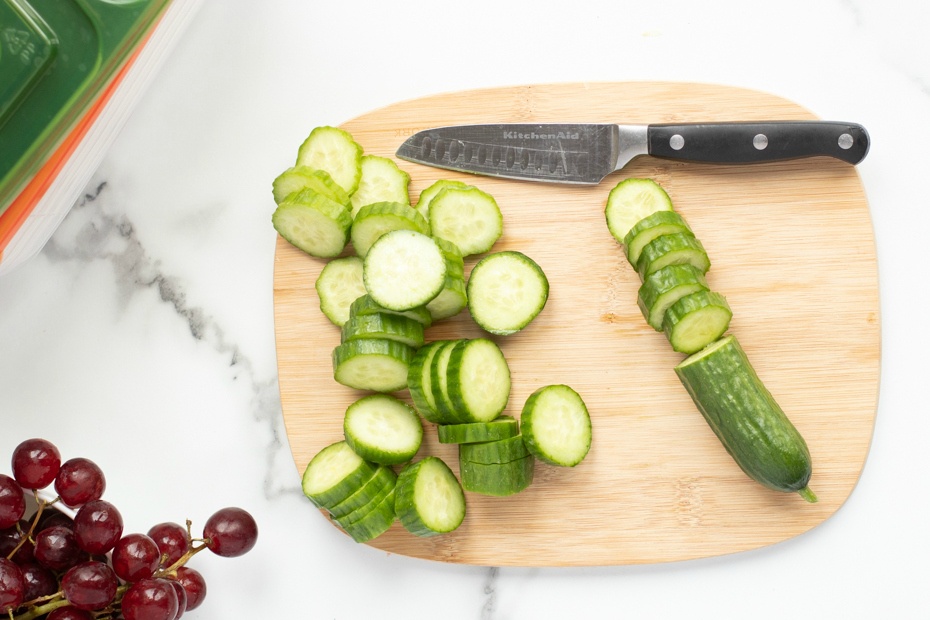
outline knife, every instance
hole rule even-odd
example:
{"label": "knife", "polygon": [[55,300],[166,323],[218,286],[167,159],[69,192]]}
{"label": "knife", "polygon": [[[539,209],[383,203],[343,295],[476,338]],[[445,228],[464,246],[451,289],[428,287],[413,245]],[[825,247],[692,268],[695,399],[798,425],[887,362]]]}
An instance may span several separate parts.
{"label": "knife", "polygon": [[633,125],[605,124],[484,124],[439,127],[418,132],[408,138],[395,153],[401,159],[440,168],[505,178],[571,184],[594,185],[638,156],[646,155],[675,161],[726,164],[749,164],[821,156],[831,157],[855,165],[863,160],[869,149],[869,135],[863,126],[853,123],[826,121],[770,121],[766,122],[730,122]]}

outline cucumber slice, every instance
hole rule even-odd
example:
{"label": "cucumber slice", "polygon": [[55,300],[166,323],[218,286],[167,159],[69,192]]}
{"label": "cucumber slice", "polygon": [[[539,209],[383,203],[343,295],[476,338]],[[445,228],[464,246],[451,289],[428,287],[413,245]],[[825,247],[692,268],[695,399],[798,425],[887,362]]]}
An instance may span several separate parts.
{"label": "cucumber slice", "polygon": [[409,318],[423,325],[424,329],[430,326],[432,322],[430,314],[425,307],[418,307],[407,310],[399,311],[391,310],[377,304],[367,293],[353,301],[349,308],[349,312],[350,316],[363,316],[373,314],[392,314]]}
{"label": "cucumber slice", "polygon": [[350,340],[337,346],[333,351],[332,356],[335,380],[342,385],[356,389],[380,392],[392,392],[406,388],[408,369],[415,351],[410,347],[401,343],[383,339]]}
{"label": "cucumber slice", "polygon": [[423,435],[423,429],[416,411],[404,402],[388,394],[374,394],[359,399],[348,407],[344,420],[344,433],[347,444],[364,459],[382,465],[391,465],[404,463],[412,459],[420,447]]}
{"label": "cucumber slice", "polygon": [[640,220],[634,225],[624,238],[623,242],[624,250],[631,265],[636,266],[643,247],[655,238],[667,234],[692,232],[687,223],[681,215],[674,211],[658,211]]}
{"label": "cucumber slice", "polygon": [[708,289],[704,274],[692,265],[687,263],[669,265],[652,273],[645,278],[638,292],[638,304],[648,324],[659,332],[663,330],[663,322],[667,309],[681,298],[692,293]]}
{"label": "cucumber slice", "polygon": [[450,273],[446,278],[443,288],[435,298],[426,304],[426,308],[430,315],[432,321],[437,321],[455,316],[467,306],[467,289],[463,275],[454,275]]}
{"label": "cucumber slice", "polygon": [[442,420],[438,413],[434,395],[432,391],[432,370],[434,357],[438,350],[444,345],[446,341],[434,341],[417,350],[409,366],[408,373],[408,384],[409,392],[416,408],[423,417],[430,422],[438,423]]}
{"label": "cucumber slice", "polygon": [[516,436],[520,433],[519,422],[511,416],[501,416],[491,421],[454,424],[440,424],[437,429],[439,442],[447,444],[467,444],[505,439]]}
{"label": "cucumber slice", "polygon": [[664,321],[664,331],[674,351],[689,354],[696,353],[722,336],[728,328],[733,313],[723,295],[710,291],[700,291],[684,297],[667,309]]}
{"label": "cucumber slice", "polygon": [[383,202],[401,203],[406,205],[410,204],[408,189],[410,179],[409,174],[399,168],[393,160],[383,157],[372,155],[363,155],[360,161],[360,177],[358,187],[351,197],[351,208],[354,217],[361,208],[372,203]]}
{"label": "cucumber slice", "polygon": [[296,162],[296,166],[306,166],[314,169],[326,171],[335,183],[350,195],[357,189],[361,175],[361,162],[363,150],[347,131],[334,127],[322,126],[314,128],[299,148]]}
{"label": "cucumber slice", "polygon": [[441,292],[445,283],[447,268],[441,249],[431,237],[418,232],[407,230],[394,230],[383,235],[374,242],[364,259],[364,282],[371,298],[377,303],[389,309],[401,311],[424,306]]}
{"label": "cucumber slice", "polygon": [[464,520],[466,513],[466,505],[463,489],[451,469],[438,457],[428,456],[413,464],[408,465],[399,473],[395,494],[395,511],[399,520],[406,530],[415,535],[425,537],[451,532],[458,528]]}
{"label": "cucumber slice", "polygon": [[447,266],[447,273],[464,277],[464,258],[460,249],[453,243],[439,237],[433,237],[436,242],[439,246],[446,260]]}
{"label": "cucumber slice", "polygon": [[488,422],[498,417],[506,407],[510,395],[511,385],[511,375],[507,361],[500,348],[494,341],[484,338],[464,340],[455,348],[450,349],[448,363],[444,372],[446,380],[446,391],[456,418],[464,422]]}
{"label": "cucumber slice", "polygon": [[485,442],[459,444],[459,455],[461,460],[477,464],[496,464],[507,463],[519,460],[531,455],[531,453],[526,445],[522,436],[518,434],[508,438]]}
{"label": "cucumber slice", "polygon": [[348,242],[351,223],[351,215],[346,207],[312,190],[303,190],[289,196],[277,207],[272,216],[272,222],[276,231],[291,244],[312,256],[323,258],[337,257],[344,249]]}
{"label": "cucumber slice", "polygon": [[637,222],[658,211],[669,211],[673,210],[672,202],[665,190],[652,179],[632,178],[619,182],[609,193],[605,209],[605,215],[608,229],[617,242],[622,244],[627,234]]}
{"label": "cucumber slice", "polygon": [[302,491],[317,506],[323,508],[331,508],[348,498],[371,479],[376,473],[376,465],[363,459],[344,441],[339,441],[324,448],[311,459],[302,476]]}
{"label": "cucumber slice", "polygon": [[457,180],[445,179],[441,179],[436,181],[421,192],[415,207],[425,218],[429,219],[429,206],[433,199],[444,189],[448,187],[465,188],[469,186],[465,183]]}
{"label": "cucumber slice", "polygon": [[494,198],[489,194],[475,187],[468,186],[463,188],[450,186],[441,190],[429,204],[429,222],[433,235],[447,240],[455,244],[464,256],[482,253],[489,251],[502,234],[503,221],[501,212]]}
{"label": "cucumber slice", "polygon": [[592,439],[592,428],[590,416],[585,403],[577,392],[567,385],[549,385],[538,389],[527,399],[521,414],[521,433],[527,449],[538,459],[550,464],[566,467],[573,467],[582,461],[589,452]]}
{"label": "cucumber slice", "polygon": [[351,305],[359,297],[366,294],[363,279],[363,262],[358,256],[346,256],[331,260],[322,269],[315,283],[315,287],[320,301],[320,308],[323,313],[333,324],[342,327],[349,318]]}
{"label": "cucumber slice", "polygon": [[361,316],[353,316],[342,326],[341,335],[342,342],[347,342],[353,340],[378,338],[391,340],[405,344],[416,349],[424,344],[424,329],[422,324],[407,317],[385,313],[377,313]]}
{"label": "cucumber slice", "polygon": [[514,251],[503,251],[486,256],[477,263],[470,274],[467,289],[468,308],[475,322],[484,330],[495,335],[508,335],[524,329],[542,310],[548,300],[549,286],[548,279],[537,263],[524,254]]}
{"label": "cucumber slice", "polygon": [[364,257],[373,243],[385,233],[394,230],[411,230],[426,234],[430,231],[427,221],[412,207],[398,202],[379,202],[367,205],[358,210],[354,217],[350,235],[353,246],[359,256]]}
{"label": "cucumber slice", "polygon": [[710,268],[710,260],[702,244],[692,233],[675,233],[658,237],[645,245],[637,263],[637,270],[643,280],[650,274],[669,265],[689,263],[705,274]]}
{"label": "cucumber slice", "polygon": [[349,196],[332,178],[325,170],[316,170],[306,166],[294,166],[279,175],[273,182],[273,195],[276,204],[280,204],[290,195],[308,188],[346,207],[350,204]]}
{"label": "cucumber slice", "polygon": [[697,407],[727,451],[748,476],[766,487],[785,492],[798,492],[809,502],[818,501],[808,485],[812,472],[810,454],[806,442],[760,379],[738,341],[732,335],[724,337],[687,358],[675,367],[676,373]]}
{"label": "cucumber slice", "polygon": [[512,495],[521,492],[531,484],[534,478],[536,458],[531,455],[508,463],[486,464],[474,463],[460,459],[460,473],[461,483],[464,490],[481,494],[500,497]]}
{"label": "cucumber slice", "polygon": [[446,340],[433,358],[431,366],[430,386],[437,416],[440,423],[453,423],[462,421],[449,394],[448,385],[449,375],[448,371],[450,358],[455,348],[464,345],[465,339]]}
{"label": "cucumber slice", "polygon": [[357,518],[349,520],[355,513],[351,513],[345,519],[336,521],[352,538],[356,543],[366,543],[376,538],[388,530],[396,519],[395,512],[395,490],[393,486],[376,505],[369,510],[358,514]]}
{"label": "cucumber slice", "polygon": [[338,519],[342,518],[364,506],[368,505],[377,498],[383,498],[383,490],[395,487],[397,475],[390,466],[380,466],[375,469],[375,474],[354,493],[342,501],[327,510],[333,518]]}

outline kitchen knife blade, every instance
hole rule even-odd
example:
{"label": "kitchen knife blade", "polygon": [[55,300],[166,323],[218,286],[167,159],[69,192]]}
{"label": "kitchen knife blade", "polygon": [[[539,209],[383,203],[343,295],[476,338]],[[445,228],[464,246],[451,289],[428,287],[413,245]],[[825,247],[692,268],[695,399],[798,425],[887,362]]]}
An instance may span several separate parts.
{"label": "kitchen knife blade", "polygon": [[635,158],[644,155],[679,161],[725,164],[749,164],[821,156],[832,157],[854,165],[863,160],[869,149],[869,135],[863,126],[853,123],[826,121],[731,122],[677,123],[638,125],[604,124],[486,124],[447,126],[420,131],[408,138],[395,153],[401,159],[440,168],[505,178],[571,184],[594,185]]}

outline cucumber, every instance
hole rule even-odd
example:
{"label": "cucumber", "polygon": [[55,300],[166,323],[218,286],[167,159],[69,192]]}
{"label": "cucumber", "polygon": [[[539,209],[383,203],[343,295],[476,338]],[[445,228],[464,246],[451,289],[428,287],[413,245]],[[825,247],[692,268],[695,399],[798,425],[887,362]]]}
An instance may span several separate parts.
{"label": "cucumber", "polygon": [[351,196],[351,209],[354,217],[361,208],[370,204],[380,202],[390,202],[410,205],[408,189],[410,179],[409,174],[399,168],[395,162],[389,158],[372,155],[362,155],[360,162],[360,176],[357,189]]}
{"label": "cucumber", "polygon": [[457,346],[449,349],[448,364],[444,370],[440,369],[445,374],[445,391],[455,417],[464,422],[488,422],[498,417],[507,405],[511,389],[511,375],[508,363],[499,346],[492,340],[485,338],[476,338],[460,341]]}
{"label": "cucumber", "polygon": [[457,180],[445,179],[441,179],[436,181],[421,192],[415,207],[425,218],[429,219],[429,206],[433,199],[444,189],[448,187],[464,188],[468,187],[466,183]]}
{"label": "cucumber", "polygon": [[437,423],[441,422],[432,388],[432,377],[433,359],[438,350],[444,345],[446,341],[434,341],[423,346],[416,351],[408,369],[408,386],[410,395],[416,408],[422,417],[431,422]]}
{"label": "cucumber", "polygon": [[466,505],[463,489],[454,474],[445,462],[434,456],[428,456],[415,463],[406,465],[398,476],[395,494],[395,511],[398,519],[407,531],[417,536],[427,537],[454,531],[463,523],[466,513]]}
{"label": "cucumber", "polygon": [[373,476],[363,484],[350,496],[328,509],[329,514],[336,519],[342,518],[362,507],[369,504],[377,498],[382,498],[384,490],[393,487],[396,483],[397,475],[390,466],[378,466]]}
{"label": "cucumber", "polygon": [[520,432],[520,423],[511,416],[501,416],[491,421],[453,424],[440,424],[437,428],[439,442],[447,444],[466,444],[499,440],[517,436]]}
{"label": "cucumber", "polygon": [[324,448],[311,459],[302,476],[302,488],[304,495],[320,508],[329,508],[338,504],[348,498],[372,478],[376,474],[377,466],[363,459],[344,441],[339,441]]}
{"label": "cucumber", "polygon": [[475,265],[470,274],[466,292],[469,311],[476,324],[487,332],[497,335],[510,335],[523,329],[542,311],[548,299],[549,283],[545,274],[536,262],[524,254],[516,251],[503,251],[485,256]]}
{"label": "cucumber", "polygon": [[448,385],[449,374],[448,369],[451,356],[455,348],[464,345],[465,339],[446,340],[437,351],[431,363],[430,386],[437,416],[440,423],[452,423],[464,421],[456,409],[449,392]]}
{"label": "cucumber", "polygon": [[296,166],[303,166],[327,172],[335,183],[350,195],[357,190],[361,175],[361,164],[363,149],[348,132],[338,128],[326,126],[321,126],[313,129],[299,148],[296,162]]}
{"label": "cucumber", "polygon": [[433,237],[442,252],[447,264],[447,273],[464,277],[464,258],[460,249],[453,243],[439,237]]}
{"label": "cucumber", "polygon": [[640,178],[631,178],[619,182],[609,193],[605,209],[605,215],[608,229],[616,241],[622,244],[626,236],[636,223],[648,216],[659,211],[673,211],[671,199],[663,188],[653,180]]}
{"label": "cucumber", "polygon": [[406,388],[409,365],[414,355],[414,349],[404,344],[386,339],[362,339],[342,343],[333,350],[332,359],[335,379],[338,383],[355,389],[382,392],[392,392]]}
{"label": "cucumber", "polygon": [[529,396],[522,410],[520,421],[521,433],[526,447],[536,458],[549,464],[566,467],[574,467],[584,459],[590,450],[592,438],[592,426],[590,416],[584,401],[576,391],[567,385],[550,385],[539,388]]}
{"label": "cucumber", "polygon": [[455,244],[464,256],[487,252],[502,235],[503,218],[499,206],[491,195],[475,187],[470,186],[462,187],[449,186],[441,190],[429,204],[429,219],[432,235],[445,239]]}
{"label": "cucumber", "polygon": [[690,264],[705,274],[710,268],[710,260],[701,242],[692,233],[673,233],[655,238],[645,245],[637,263],[636,269],[642,279],[662,268],[674,264]]}
{"label": "cucumber", "polygon": [[684,360],[675,367],[675,372],[709,425],[742,470],[752,479],[769,488],[784,492],[798,492],[806,501],[815,502],[817,497],[808,486],[812,471],[810,454],[806,442],[760,379],[741,346],[733,335],[724,337]]}
{"label": "cucumber", "polygon": [[467,306],[467,287],[463,276],[459,275],[447,274],[443,288],[437,296],[425,305],[432,321],[437,321],[457,315]]}
{"label": "cucumber", "polygon": [[349,312],[350,316],[362,316],[374,314],[393,314],[406,317],[416,321],[422,325],[426,329],[431,325],[432,321],[430,314],[425,307],[417,307],[401,311],[396,311],[379,306],[367,293],[354,300],[349,308]]}
{"label": "cucumber", "polygon": [[459,444],[459,455],[461,460],[477,464],[499,464],[513,462],[532,455],[524,441],[524,437],[518,434],[508,438],[484,442]]}
{"label": "cucumber", "polygon": [[662,268],[648,275],[644,280],[638,291],[638,304],[648,324],[657,331],[663,331],[663,322],[667,308],[683,297],[695,292],[709,290],[703,273],[690,264],[673,264]]}
{"label": "cucumber", "polygon": [[513,495],[524,490],[532,484],[534,478],[536,458],[530,455],[523,458],[506,463],[486,464],[474,463],[460,459],[460,473],[461,483],[464,490],[480,494],[500,497]]}
{"label": "cucumber", "polygon": [[386,313],[377,313],[361,316],[351,316],[341,328],[341,341],[346,342],[354,340],[378,338],[391,340],[405,344],[416,349],[424,344],[424,329],[422,324],[413,319],[403,316]]}
{"label": "cucumber", "polygon": [[364,257],[373,243],[385,233],[394,230],[411,230],[425,234],[429,233],[429,226],[427,222],[413,207],[399,202],[377,202],[362,207],[355,214],[350,234],[351,241],[356,252],[359,256]]}
{"label": "cucumber", "polygon": [[407,462],[413,458],[419,449],[423,439],[423,429],[416,411],[401,400],[386,394],[373,394],[357,400],[348,407],[344,419],[344,435],[347,444],[365,460],[383,465],[393,465]]}
{"label": "cucumber", "polygon": [[699,291],[680,299],[666,311],[663,326],[667,337],[674,351],[687,354],[695,353],[720,338],[727,331],[732,316],[732,312],[724,296],[712,291]]}
{"label": "cucumber", "polygon": [[350,228],[352,224],[351,215],[348,208],[310,189],[306,189],[292,194],[277,206],[272,216],[273,227],[288,242],[312,256],[323,258],[332,258],[338,256],[344,249],[348,242]]}
{"label": "cucumber", "polygon": [[441,292],[445,283],[447,268],[441,249],[433,239],[425,234],[409,230],[394,230],[383,235],[375,241],[364,258],[364,283],[369,294],[375,302],[389,309],[401,311],[424,306]]}
{"label": "cucumber", "polygon": [[631,265],[636,266],[643,247],[654,239],[665,234],[680,233],[692,233],[691,229],[682,216],[674,211],[662,210],[645,217],[635,224],[623,239],[624,250]]}
{"label": "cucumber", "polygon": [[315,288],[320,301],[320,308],[324,315],[334,324],[341,327],[348,321],[350,315],[352,303],[361,296],[366,294],[363,281],[363,262],[358,256],[346,256],[331,260],[323,267],[315,283]]}
{"label": "cucumber", "polygon": [[395,489],[393,486],[377,503],[369,507],[364,507],[342,519],[335,520],[352,538],[356,543],[364,543],[373,540],[388,530],[396,519],[395,510]]}
{"label": "cucumber", "polygon": [[281,173],[273,182],[272,190],[275,203],[279,204],[292,194],[305,189],[309,189],[345,206],[349,206],[350,202],[349,196],[332,178],[325,170],[315,170],[307,166],[294,166]]}

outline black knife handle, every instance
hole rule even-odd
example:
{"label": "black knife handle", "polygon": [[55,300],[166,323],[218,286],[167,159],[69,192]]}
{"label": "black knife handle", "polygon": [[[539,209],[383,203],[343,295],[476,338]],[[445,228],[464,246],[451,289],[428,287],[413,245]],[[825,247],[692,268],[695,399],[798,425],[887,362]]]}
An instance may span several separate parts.
{"label": "black knife handle", "polygon": [[826,121],[776,121],[772,122],[743,122],[654,124],[648,126],[647,133],[649,155],[684,161],[729,164],[768,162],[818,156],[833,157],[854,165],[863,160],[869,149],[869,135],[863,126],[853,123]]}

